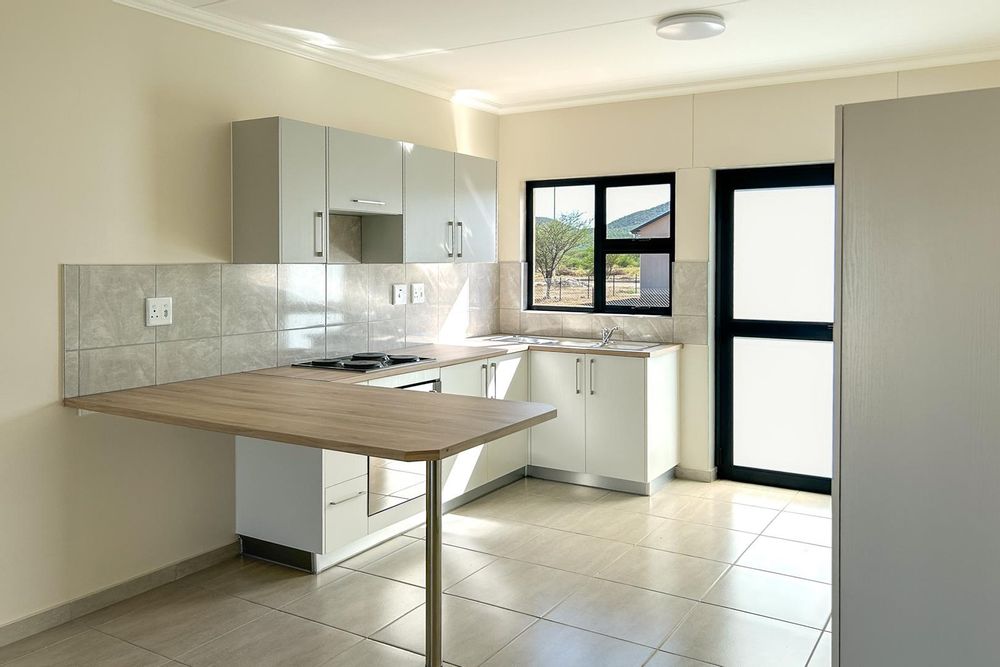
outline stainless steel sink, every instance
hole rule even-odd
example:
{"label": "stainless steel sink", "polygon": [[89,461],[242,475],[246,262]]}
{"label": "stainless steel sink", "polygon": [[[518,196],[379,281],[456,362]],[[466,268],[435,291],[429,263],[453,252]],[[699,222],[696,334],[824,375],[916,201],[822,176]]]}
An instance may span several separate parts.
{"label": "stainless steel sink", "polygon": [[522,335],[507,335],[488,338],[490,342],[521,344],[548,345],[578,349],[604,349],[620,351],[641,351],[655,347],[659,343],[646,343],[622,341],[613,341],[603,346],[600,341],[576,339],[561,339]]}
{"label": "stainless steel sink", "polygon": [[561,343],[557,339],[523,335],[505,335],[486,339],[492,342],[524,344],[552,345]]}

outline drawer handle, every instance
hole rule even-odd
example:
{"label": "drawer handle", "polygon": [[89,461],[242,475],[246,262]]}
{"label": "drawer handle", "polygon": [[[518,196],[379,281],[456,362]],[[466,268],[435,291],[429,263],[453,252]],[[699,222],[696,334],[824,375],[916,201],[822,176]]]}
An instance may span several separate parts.
{"label": "drawer handle", "polygon": [[338,505],[360,497],[365,495],[366,491],[358,491],[358,492],[338,500],[330,501],[328,505],[333,506]]}
{"label": "drawer handle", "polygon": [[576,382],[575,387],[576,394],[581,394],[580,379],[580,375],[581,359],[576,357],[576,367],[575,378]]}
{"label": "drawer handle", "polygon": [[352,202],[360,204],[365,204],[383,206],[387,205],[385,201],[366,199],[352,199]]}
{"label": "drawer handle", "polygon": [[590,394],[593,395],[596,393],[596,388],[594,374],[594,370],[595,360],[591,358],[590,363]]}

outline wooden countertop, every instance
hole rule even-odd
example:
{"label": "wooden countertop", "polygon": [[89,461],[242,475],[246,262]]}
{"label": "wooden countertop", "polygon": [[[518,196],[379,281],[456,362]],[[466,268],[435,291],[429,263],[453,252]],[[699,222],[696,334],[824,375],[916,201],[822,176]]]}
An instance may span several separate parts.
{"label": "wooden countertop", "polygon": [[275,376],[264,373],[241,373],[65,399],[66,406],[114,415],[364,455],[407,461],[435,461],[554,418],[557,410],[543,404],[407,391]]}

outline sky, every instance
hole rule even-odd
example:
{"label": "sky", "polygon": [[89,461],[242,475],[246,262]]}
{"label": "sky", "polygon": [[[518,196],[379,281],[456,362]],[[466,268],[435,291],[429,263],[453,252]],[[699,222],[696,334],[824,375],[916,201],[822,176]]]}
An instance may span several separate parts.
{"label": "sky", "polygon": [[[534,212],[536,216],[556,217],[560,214],[576,210],[582,211],[588,219],[594,219],[594,187],[587,185],[552,188],[535,188],[534,193]],[[660,185],[634,186],[616,188],[609,188],[607,195],[607,220],[610,222],[630,213],[646,209],[663,203],[670,199],[670,186],[666,184]]]}

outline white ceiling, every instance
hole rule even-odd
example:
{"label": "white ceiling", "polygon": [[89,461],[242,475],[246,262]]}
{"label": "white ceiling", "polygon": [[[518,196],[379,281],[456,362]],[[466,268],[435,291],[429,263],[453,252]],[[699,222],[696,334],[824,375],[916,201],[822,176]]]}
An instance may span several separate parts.
{"label": "white ceiling", "polygon": [[[608,0],[119,0],[117,1],[445,97],[502,112],[507,112],[726,87],[770,80],[791,80],[1000,58],[1000,0],[701,0]],[[722,36],[697,42],[672,42],[657,37],[653,28],[660,17],[680,11],[709,8],[725,16],[728,28]]]}

